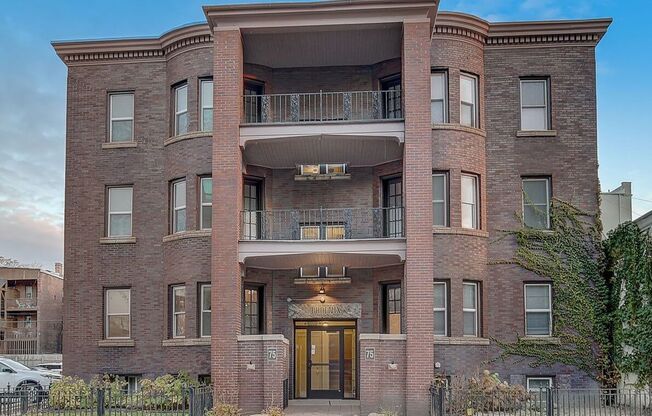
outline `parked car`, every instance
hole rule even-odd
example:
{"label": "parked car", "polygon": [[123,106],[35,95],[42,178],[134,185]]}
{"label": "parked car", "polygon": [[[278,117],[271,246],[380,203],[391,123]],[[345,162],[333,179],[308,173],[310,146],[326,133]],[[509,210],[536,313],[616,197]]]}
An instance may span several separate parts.
{"label": "parked car", "polygon": [[36,366],[32,367],[33,370],[41,372],[52,373],[61,374],[62,372],[62,363],[60,362],[51,362],[49,363],[43,363]]}
{"label": "parked car", "polygon": [[16,361],[6,358],[0,357],[0,389],[19,390],[41,390],[48,389],[52,382],[61,378],[61,375],[53,372],[35,371]]}

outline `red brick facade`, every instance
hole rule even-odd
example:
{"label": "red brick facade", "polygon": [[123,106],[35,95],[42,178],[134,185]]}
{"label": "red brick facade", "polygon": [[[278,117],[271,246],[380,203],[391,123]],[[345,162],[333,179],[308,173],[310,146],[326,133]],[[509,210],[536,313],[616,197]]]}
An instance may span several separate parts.
{"label": "red brick facade", "polygon": [[[295,390],[295,328],[289,305],[320,302],[320,284],[297,284],[298,266],[350,261],[357,265],[347,270],[348,283],[326,284],[323,305],[352,304],[360,308],[355,324],[357,343],[355,390],[364,414],[388,407],[413,416],[427,414],[429,385],[434,373],[463,376],[489,367],[517,384],[534,375],[554,376],[557,384],[583,388],[593,382],[576,369],[562,365],[533,369],[524,361],[493,361],[500,352],[490,338],[506,340],[524,332],[523,283],[537,278],[512,266],[490,265],[493,260],[509,258],[515,246],[509,239],[495,242],[500,230],[521,226],[516,215],[522,211],[521,176],[550,175],[553,196],[573,202],[589,212],[596,212],[598,190],[596,138],[595,48],[609,21],[570,22],[541,28],[547,36],[536,36],[527,24],[491,24],[469,16],[441,12],[434,27],[435,4],[418,3],[411,12],[400,4],[371,0],[365,3],[379,9],[358,14],[357,6],[334,2],[335,11],[316,5],[298,6],[266,16],[253,6],[241,6],[256,13],[245,19],[236,11],[207,8],[209,25],[196,25],[172,31],[158,40],[61,43],[54,46],[68,67],[65,254],[64,371],[87,378],[100,373],[147,376],[186,371],[193,376],[211,376],[218,398],[238,403],[249,414],[283,400],[283,380],[289,380],[291,398]],[[258,243],[262,254],[243,257],[243,244],[258,244],[241,240],[245,176],[262,181],[261,204],[265,210],[352,209],[370,210],[385,206],[384,178],[401,176],[404,238],[394,239],[404,255],[385,254],[381,239],[361,239],[350,253],[339,250],[336,241],[320,251],[303,251],[304,243],[282,241]],[[337,120],[255,127],[242,123],[244,79],[264,82],[266,95],[381,90],[381,80],[400,73],[402,117],[370,126]],[[291,26],[295,11],[303,19],[336,17],[363,26],[374,19],[390,19],[386,30],[397,35],[383,59],[360,62],[366,54],[315,66],[269,65],[287,55],[283,49],[271,57],[247,43],[264,32],[272,38]],[[244,129],[279,139],[280,148],[268,161],[295,151],[303,137],[320,139],[325,149],[338,131],[357,127],[377,130],[345,134],[349,139],[391,136],[403,154],[399,160],[386,158],[373,165],[351,166],[348,180],[297,181],[293,166],[260,166],[248,163],[250,149]],[[550,80],[551,130],[539,134],[520,134],[520,77],[545,76]],[[133,185],[133,237],[118,240],[106,238],[107,186]],[[116,145],[108,142],[108,93],[121,91],[134,92],[134,143]],[[131,338],[118,341],[105,339],[105,289],[131,288]],[[461,175],[474,173],[479,179],[479,229],[461,228]],[[478,126],[473,128],[460,125],[460,73],[474,74],[478,79]],[[263,287],[261,335],[243,335],[243,287],[252,284]],[[430,73],[434,70],[446,70],[448,123],[431,124]],[[463,337],[463,282],[479,283],[479,337]],[[447,172],[448,227],[433,227],[432,171]],[[448,282],[448,335],[433,338],[433,281]],[[186,232],[171,234],[170,182],[186,178]],[[383,284],[401,284],[401,334],[383,335],[387,310]],[[172,339],[170,286],[185,285],[185,339]],[[213,77],[213,132],[200,132],[200,80]],[[186,81],[189,134],[174,136],[174,87]],[[212,230],[200,230],[200,177],[213,177]],[[212,338],[200,338],[200,285],[211,283]],[[315,40],[303,20],[296,36]],[[304,49],[305,59],[326,59],[327,47],[321,57]],[[403,132],[400,137],[388,129],[398,123]],[[365,348],[374,348],[375,359],[365,357]],[[279,354],[272,361],[267,354],[271,347]],[[361,42],[364,36],[353,36],[350,43]],[[326,164],[350,160],[321,160]]]}

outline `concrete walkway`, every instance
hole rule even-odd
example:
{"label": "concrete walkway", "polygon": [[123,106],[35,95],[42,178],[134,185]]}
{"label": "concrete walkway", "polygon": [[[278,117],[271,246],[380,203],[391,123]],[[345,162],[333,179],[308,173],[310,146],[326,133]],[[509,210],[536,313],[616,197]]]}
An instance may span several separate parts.
{"label": "concrete walkway", "polygon": [[308,416],[360,416],[360,402],[356,400],[290,400],[288,407],[286,410],[286,415],[291,416],[297,415]]}

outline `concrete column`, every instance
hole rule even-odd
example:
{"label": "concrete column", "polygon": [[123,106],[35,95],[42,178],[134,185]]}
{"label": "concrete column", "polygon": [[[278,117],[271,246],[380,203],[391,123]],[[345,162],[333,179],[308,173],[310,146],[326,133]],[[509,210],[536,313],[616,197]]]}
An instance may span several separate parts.
{"label": "concrete column", "polygon": [[408,415],[427,415],[429,396],[428,388],[434,372],[433,337],[433,246],[432,221],[432,141],[430,107],[430,40],[431,36],[429,19],[404,21],[402,69],[405,128],[404,173],[405,228],[407,241],[407,252],[403,287],[405,317],[407,374],[406,389],[406,410]]}
{"label": "concrete column", "polygon": [[212,303],[213,307],[211,360],[212,374],[216,400],[225,400],[235,404],[239,403],[238,368],[238,347],[237,338],[241,331],[241,302],[242,296],[241,271],[238,259],[238,243],[240,232],[240,212],[242,208],[242,158],[239,142],[239,128],[242,112],[243,68],[243,50],[240,29],[231,27],[229,28],[216,28],[214,34],[214,116],[212,161],[213,195],[216,202],[213,206],[212,229]]}

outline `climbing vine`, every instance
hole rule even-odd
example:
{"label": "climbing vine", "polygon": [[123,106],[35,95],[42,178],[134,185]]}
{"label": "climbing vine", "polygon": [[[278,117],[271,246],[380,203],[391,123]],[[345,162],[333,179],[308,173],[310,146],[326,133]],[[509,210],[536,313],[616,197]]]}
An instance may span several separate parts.
{"label": "climbing vine", "polygon": [[530,358],[530,366],[550,365],[558,363],[574,366],[586,372],[604,385],[615,385],[619,373],[615,370],[612,325],[614,310],[613,300],[616,292],[614,282],[603,275],[604,258],[600,236],[600,226],[596,218],[563,201],[553,200],[551,207],[551,230],[539,230],[525,227],[517,230],[505,231],[503,237],[513,236],[517,243],[513,258],[491,262],[494,264],[510,264],[517,265],[551,282],[553,293],[553,340],[535,340],[516,334],[516,341],[494,340],[501,349],[500,359],[510,356]]}

